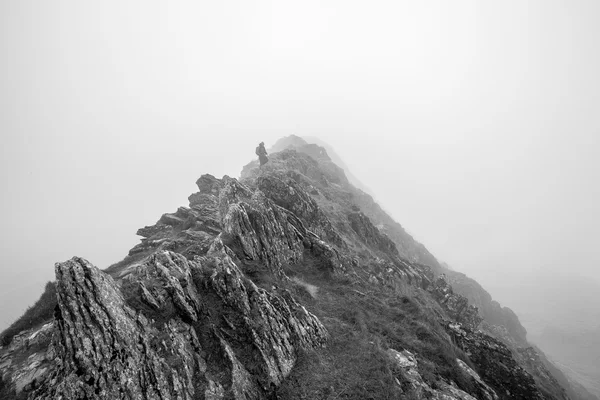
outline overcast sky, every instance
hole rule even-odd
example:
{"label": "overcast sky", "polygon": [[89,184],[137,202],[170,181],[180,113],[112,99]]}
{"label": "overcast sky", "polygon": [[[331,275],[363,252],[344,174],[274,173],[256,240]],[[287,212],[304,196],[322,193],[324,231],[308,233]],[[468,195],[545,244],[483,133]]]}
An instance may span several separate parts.
{"label": "overcast sky", "polygon": [[600,4],[597,0],[413,1],[204,1],[182,2],[133,1],[15,1],[0,2],[0,160],[1,210],[0,330],[6,327],[39,297],[44,283],[54,277],[54,263],[78,255],[103,268],[123,258],[138,239],[134,232],[187,202],[187,196],[196,190],[194,182],[203,173],[238,176],[242,166],[255,157],[253,148],[262,140],[268,145],[285,135],[316,136],[329,143],[392,215],[439,258],[477,279],[510,306],[509,290],[527,274],[575,274],[598,280],[600,225],[600,76]]}

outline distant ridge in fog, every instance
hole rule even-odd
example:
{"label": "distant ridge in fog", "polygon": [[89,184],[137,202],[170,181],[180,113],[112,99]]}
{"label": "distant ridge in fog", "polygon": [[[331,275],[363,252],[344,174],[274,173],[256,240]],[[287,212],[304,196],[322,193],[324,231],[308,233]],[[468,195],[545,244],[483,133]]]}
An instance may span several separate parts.
{"label": "distant ridge in fog", "polygon": [[350,169],[342,159],[333,149],[331,145],[316,137],[310,136],[302,137],[295,135],[291,135],[280,139],[269,149],[269,152],[276,152],[281,151],[287,148],[294,148],[304,146],[310,144],[315,144],[324,148],[332,161],[337,165],[343,169],[348,179],[353,185],[369,195],[374,196],[372,191],[357,178],[352,173]]}

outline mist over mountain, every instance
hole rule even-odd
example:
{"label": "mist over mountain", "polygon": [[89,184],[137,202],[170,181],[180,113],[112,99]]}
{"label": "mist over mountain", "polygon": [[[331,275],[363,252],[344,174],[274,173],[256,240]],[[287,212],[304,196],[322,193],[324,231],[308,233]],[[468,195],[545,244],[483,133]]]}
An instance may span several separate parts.
{"label": "mist over mountain", "polygon": [[370,189],[366,186],[357,178],[353,174],[350,169],[347,165],[335,151],[331,146],[317,137],[310,136],[305,138],[308,142],[317,144],[325,149],[332,160],[335,163],[342,168],[345,172],[349,180],[355,187],[372,196],[374,196]]}
{"label": "mist over mountain", "polygon": [[530,340],[539,346],[562,368],[579,381],[586,384],[596,396],[600,396],[600,341],[600,304],[597,299],[597,295],[600,291],[600,285],[595,281],[568,274],[552,277],[541,274],[537,277],[530,277],[526,275],[514,291],[511,301],[518,308],[521,319],[528,330]]}
{"label": "mist over mountain", "polygon": [[188,197],[189,205],[161,216],[156,223],[137,230],[142,239],[122,260],[102,270],[78,256],[55,265],[56,281],[48,283],[39,301],[1,335],[0,360],[0,396],[7,399],[95,398],[272,399],[326,398],[333,393],[344,393],[344,399],[397,398],[470,400],[475,399],[595,399],[582,385],[564,375],[541,351],[528,343],[526,333],[514,311],[499,305],[477,282],[458,272],[446,269],[369,195],[354,186],[324,148],[294,135],[275,142],[266,165],[253,160],[243,168],[240,179],[203,174],[196,182],[199,190]]}
{"label": "mist over mountain", "polygon": [[[600,217],[600,74],[600,2],[546,0],[487,2],[473,0],[414,2],[333,0],[226,2],[72,2],[57,0],[50,2],[0,2],[0,216],[5,227],[0,232],[0,371],[0,397],[98,396],[118,398],[119,378],[133,383],[129,396],[178,397],[266,396],[342,399],[352,393],[365,399],[383,387],[400,396],[502,397],[513,383],[524,391],[512,396],[593,399],[598,390],[598,308]],[[256,171],[255,147],[264,141],[272,160]]]}

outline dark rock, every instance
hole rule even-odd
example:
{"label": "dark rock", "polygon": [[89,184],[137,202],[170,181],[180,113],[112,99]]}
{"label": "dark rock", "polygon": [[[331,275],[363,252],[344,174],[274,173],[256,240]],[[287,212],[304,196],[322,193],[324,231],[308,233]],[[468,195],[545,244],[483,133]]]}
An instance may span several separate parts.
{"label": "dark rock", "polygon": [[395,255],[399,254],[395,245],[386,235],[382,233],[373,225],[368,217],[361,212],[356,212],[348,214],[348,219],[353,230],[368,246],[374,247],[386,253],[391,253]]}
{"label": "dark rock", "polygon": [[200,298],[192,278],[192,273],[185,257],[176,253],[161,251],[152,255],[143,263],[138,265],[132,273],[126,277],[127,282],[139,283],[143,300],[157,310],[165,309],[166,301],[185,320],[197,322],[200,309]]}
{"label": "dark rock", "polygon": [[502,326],[506,328],[510,337],[520,346],[524,346],[527,342],[526,338],[527,332],[520,322],[515,313],[507,307],[503,307],[497,302],[493,300],[490,294],[486,291],[474,280],[459,272],[447,270],[445,272],[446,279],[452,286],[455,292],[467,298],[469,302],[477,307],[485,321],[492,325]]}
{"label": "dark rock", "polygon": [[277,387],[290,372],[297,358],[298,350],[302,348],[306,349],[323,345],[328,337],[326,330],[316,317],[309,313],[292,298],[289,292],[271,293],[257,287],[250,281],[244,281],[242,273],[229,257],[222,253],[214,255],[215,268],[210,277],[210,285],[227,308],[240,315],[240,317],[232,318],[225,331],[230,331],[230,336],[240,338],[234,347],[244,346],[244,340],[250,339],[253,346],[252,351],[256,353],[252,358],[262,366],[257,370],[264,371],[264,375],[259,376],[264,388],[268,388],[272,383]]}
{"label": "dark rock", "polygon": [[525,369],[518,365],[507,346],[498,340],[479,331],[475,331],[455,323],[447,323],[445,328],[455,342],[469,357],[476,367],[485,383],[492,387],[498,395],[500,399],[525,400],[545,399],[544,395],[539,390],[534,379]]}
{"label": "dark rock", "polygon": [[262,192],[276,204],[290,211],[303,221],[308,229],[319,236],[323,239],[337,246],[344,247],[345,244],[327,217],[321,210],[315,200],[296,182],[292,179],[288,178],[278,177],[271,175],[262,175],[257,180],[256,185]]}
{"label": "dark rock", "polygon": [[205,174],[200,177],[196,182],[201,194],[210,195],[216,195],[218,194],[221,181],[209,174]]}
{"label": "dark rock", "polygon": [[454,320],[462,324],[470,329],[477,329],[482,320],[478,313],[478,309],[470,304],[465,297],[455,294],[452,288],[446,280],[444,275],[440,275],[429,288],[429,290],[436,301],[443,305],[448,315]]}
{"label": "dark rock", "polygon": [[[184,347],[170,346],[172,352],[181,359],[186,360],[187,369],[172,368],[150,345],[150,339],[154,334],[147,319],[126,305],[117,285],[111,278],[81,258],[74,258],[66,262],[56,265],[57,292],[61,316],[57,320],[58,330],[54,341],[59,355],[54,372],[34,394],[35,399],[78,398],[117,399],[124,398],[156,399],[171,398],[193,399],[194,352],[192,345]],[[170,341],[194,339],[193,331],[183,328],[177,329],[177,323],[168,326]]]}
{"label": "dark rock", "polygon": [[[127,289],[126,297],[122,296],[118,283],[83,259],[76,258],[56,266],[59,309],[54,345],[58,355],[44,371],[34,368],[38,375],[26,380],[14,377],[16,386],[44,376],[43,381],[31,396],[36,399],[54,398],[143,399],[184,399],[203,398],[262,399],[290,373],[301,350],[322,346],[329,336],[319,320],[296,302],[289,292],[271,293],[257,287],[245,278],[218,240],[208,254],[197,262],[189,261],[181,255],[165,251],[154,254],[131,271],[122,286]],[[141,314],[131,309],[139,295],[139,301],[152,306]]]}
{"label": "dark rock", "polygon": [[[418,367],[418,361],[414,354],[407,350],[399,351],[392,349],[388,349],[387,354],[396,365],[402,372],[402,378],[408,382],[407,390],[414,398],[421,399],[460,400],[476,400],[476,398],[462,390],[442,382],[437,384],[436,388],[432,388],[429,384],[425,382],[420,373]],[[470,375],[479,387],[479,398],[482,400],[496,400],[499,398],[494,391],[482,381],[478,374],[460,360],[457,360],[462,368]]]}
{"label": "dark rock", "polygon": [[304,237],[299,229],[288,221],[289,213],[275,204],[260,192],[253,193],[246,187],[235,180],[230,178],[225,180],[220,196],[220,208],[223,219],[223,231],[228,234],[238,239],[241,244],[244,255],[250,259],[264,261],[274,274],[281,275],[283,265],[296,262],[302,257],[304,248],[303,243]]}
{"label": "dark rock", "polygon": [[554,394],[557,399],[564,400],[570,399],[566,392],[566,391],[548,369],[542,360],[540,355],[536,349],[532,347],[525,347],[523,348],[518,348],[516,357],[520,364],[529,372],[530,372],[540,387],[550,393]]}

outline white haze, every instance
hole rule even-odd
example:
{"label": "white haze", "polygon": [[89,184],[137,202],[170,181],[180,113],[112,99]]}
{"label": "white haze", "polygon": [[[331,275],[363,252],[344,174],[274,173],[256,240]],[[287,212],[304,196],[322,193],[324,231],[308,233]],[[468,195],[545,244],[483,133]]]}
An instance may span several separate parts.
{"label": "white haze", "polygon": [[524,276],[580,276],[588,280],[599,280],[600,128],[600,2],[595,0],[425,1],[212,1],[188,2],[122,1],[22,1],[0,3],[1,258],[0,277],[0,330],[6,327],[39,297],[45,282],[54,278],[53,263],[78,255],[103,268],[121,259],[138,240],[134,231],[185,204],[201,173],[238,176],[242,166],[255,157],[253,148],[262,140],[269,146],[279,137],[289,135],[316,136],[331,145],[358,178],[371,189],[380,203],[439,259],[477,279],[501,301],[520,311],[510,292],[527,290],[520,284]]}

